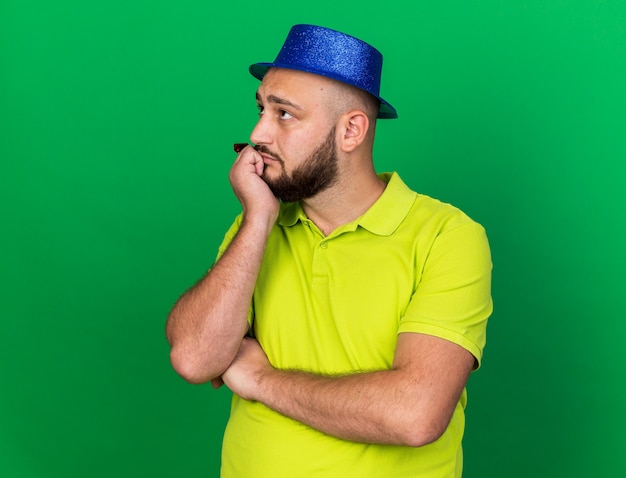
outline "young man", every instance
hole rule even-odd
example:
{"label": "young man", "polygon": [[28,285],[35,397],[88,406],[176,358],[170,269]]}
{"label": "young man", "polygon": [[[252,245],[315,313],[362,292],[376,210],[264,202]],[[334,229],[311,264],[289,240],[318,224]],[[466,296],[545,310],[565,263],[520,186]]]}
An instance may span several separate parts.
{"label": "young man", "polygon": [[447,477],[461,477],[466,382],[471,371],[479,366],[485,341],[486,322],[492,307],[490,292],[491,261],[484,229],[453,207],[410,190],[396,174],[376,174],[372,158],[376,119],[397,117],[395,109],[379,96],[382,56],[373,47],[348,35],[312,25],[295,25],[274,63],[253,64],[249,71],[262,81],[257,93],[260,118],[250,137],[255,147],[248,146],[238,155],[230,174],[230,182],[243,210],[227,234],[215,265],[204,278],[181,297],[172,310],[167,325],[172,364],[185,379],[193,383],[226,384],[234,393],[231,415],[224,437],[222,477]]}

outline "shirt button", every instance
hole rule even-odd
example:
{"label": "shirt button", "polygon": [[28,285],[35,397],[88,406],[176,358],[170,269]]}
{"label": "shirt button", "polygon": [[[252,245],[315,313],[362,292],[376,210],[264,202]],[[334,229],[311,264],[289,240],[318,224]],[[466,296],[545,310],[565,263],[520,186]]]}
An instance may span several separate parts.
{"label": "shirt button", "polygon": [[322,249],[326,249],[328,248],[328,244],[326,242],[322,242],[320,245],[320,246]]}

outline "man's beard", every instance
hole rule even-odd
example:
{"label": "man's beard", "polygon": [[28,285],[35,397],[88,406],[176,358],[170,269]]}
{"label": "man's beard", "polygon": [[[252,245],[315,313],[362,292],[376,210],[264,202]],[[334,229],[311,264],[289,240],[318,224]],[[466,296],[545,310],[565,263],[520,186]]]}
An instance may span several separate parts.
{"label": "man's beard", "polygon": [[288,175],[284,168],[284,161],[264,146],[259,144],[256,148],[260,152],[270,155],[280,163],[282,170],[281,174],[275,179],[270,178],[264,172],[262,176],[275,196],[284,202],[294,202],[312,197],[333,185],[337,178],[337,163],[335,139],[335,128],[333,127],[323,142],[307,159]]}

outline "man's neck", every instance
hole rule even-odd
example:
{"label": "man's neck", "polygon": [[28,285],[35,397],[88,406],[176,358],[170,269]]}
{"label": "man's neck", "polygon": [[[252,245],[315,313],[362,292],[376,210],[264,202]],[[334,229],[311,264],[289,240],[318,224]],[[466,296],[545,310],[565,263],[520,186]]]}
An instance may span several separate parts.
{"label": "man's neck", "polygon": [[335,185],[313,197],[302,201],[302,207],[308,218],[315,223],[322,233],[326,236],[330,235],[334,230],[353,221],[362,215],[375,203],[385,190],[386,184],[373,171],[361,175],[357,178],[340,180]]}

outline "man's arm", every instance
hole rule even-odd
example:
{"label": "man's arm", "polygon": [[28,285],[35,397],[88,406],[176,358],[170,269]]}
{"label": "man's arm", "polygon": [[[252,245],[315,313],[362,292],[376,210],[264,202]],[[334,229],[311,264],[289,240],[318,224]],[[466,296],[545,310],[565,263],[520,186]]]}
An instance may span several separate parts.
{"label": "man's arm", "polygon": [[455,407],[476,360],[468,351],[453,343],[436,337],[413,333],[403,333],[399,335],[393,366],[390,370],[360,373],[345,376],[329,377],[294,371],[283,371],[272,368],[256,339],[245,339],[235,360],[222,377],[226,385],[235,393],[248,400],[258,401],[281,413],[327,434],[350,441],[411,446],[422,446],[434,441],[442,435],[448,425]]}
{"label": "man's arm", "polygon": [[248,329],[247,317],[254,288],[269,234],[278,214],[279,204],[260,176],[263,170],[263,158],[252,148],[248,147],[238,157],[231,170],[230,178],[233,189],[243,207],[243,219],[239,230],[228,248],[207,275],[179,299],[171,311],[167,321],[166,334],[171,347],[170,357],[173,368],[186,380],[193,383],[203,383],[220,376],[233,360]]}

